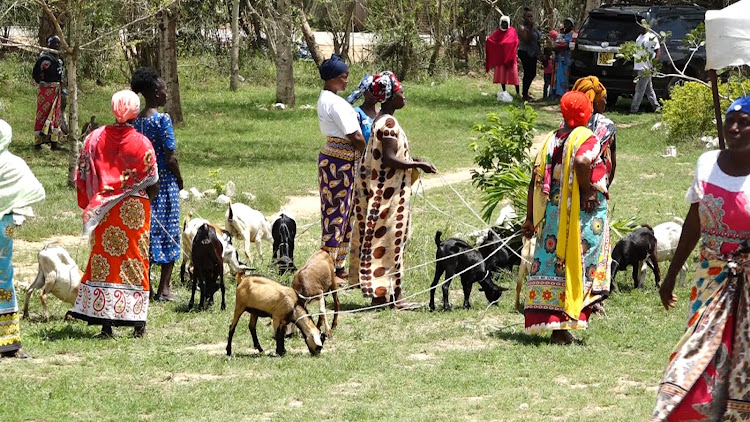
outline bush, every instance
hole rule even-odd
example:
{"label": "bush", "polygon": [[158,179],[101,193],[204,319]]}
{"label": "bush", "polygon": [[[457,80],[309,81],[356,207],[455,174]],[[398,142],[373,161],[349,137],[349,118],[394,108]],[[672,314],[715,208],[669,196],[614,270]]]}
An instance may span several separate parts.
{"label": "bush", "polygon": [[494,210],[501,201],[510,200],[519,215],[525,214],[527,192],[531,171],[531,159],[528,154],[528,150],[532,144],[534,124],[538,115],[530,105],[526,104],[521,108],[512,105],[505,108],[509,116],[492,113],[488,115],[486,124],[476,124],[471,130],[479,135],[477,141],[471,143],[470,147],[477,153],[474,160],[481,169],[472,171],[472,182],[485,193],[485,203],[483,207],[483,218],[489,222]]}

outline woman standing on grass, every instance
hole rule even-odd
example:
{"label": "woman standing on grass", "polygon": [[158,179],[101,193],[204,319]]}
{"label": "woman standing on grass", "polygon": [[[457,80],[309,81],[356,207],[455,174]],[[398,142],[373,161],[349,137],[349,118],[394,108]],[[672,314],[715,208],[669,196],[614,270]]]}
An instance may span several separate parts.
{"label": "woman standing on grass", "polygon": [[616,166],[616,128],[614,122],[603,115],[607,102],[607,93],[606,89],[596,76],[588,76],[577,80],[572,89],[583,93],[591,100],[593,107],[593,114],[587,125],[599,141],[599,150],[594,154],[593,167],[596,174],[592,173],[592,181],[595,185],[603,183],[606,193],[614,178]]}
{"label": "woman standing on grass", "polygon": [[128,90],[116,92],[112,98],[112,108],[117,123],[98,128],[87,137],[79,158],[76,179],[78,204],[83,210],[84,234],[90,235],[92,244],[91,253],[71,316],[102,326],[101,338],[112,337],[112,326],[133,326],[135,337],[144,336],[149,304],[148,253],[151,212],[150,201],[159,191],[158,175],[154,150],[148,139],[136,131],[132,124],[141,109],[138,95]]}
{"label": "woman standing on grass", "polygon": [[356,113],[349,103],[337,94],[346,90],[349,73],[348,67],[339,55],[333,54],[331,58],[321,63],[319,70],[320,76],[325,82],[317,103],[317,112],[320,130],[327,142],[318,156],[318,176],[321,205],[321,248],[329,253],[334,262],[337,276],[344,279],[348,277],[345,267],[346,258],[349,252],[349,245],[351,238],[350,212],[353,199],[354,170],[359,161],[366,142],[361,133]]}
{"label": "woman standing on grass", "polygon": [[13,283],[13,270],[12,261],[14,224],[23,222],[23,215],[32,215],[29,209],[24,209],[45,199],[45,190],[22,159],[10,153],[8,149],[12,138],[12,131],[10,126],[5,120],[0,120],[0,357],[14,357],[25,358],[29,356],[21,348],[20,325],[17,297]]}
{"label": "woman standing on grass", "polygon": [[527,215],[522,230],[525,237],[530,238],[539,229],[538,239],[528,283],[530,289],[524,313],[526,332],[531,335],[552,331],[552,343],[569,344],[577,340],[569,330],[585,329],[593,306],[605,299],[609,291],[609,255],[610,251],[606,185],[601,183],[593,184],[593,176],[602,172],[601,163],[594,165],[602,153],[599,141],[587,126],[593,111],[591,101],[581,92],[573,91],[564,95],[560,103],[565,126],[549,134],[536,159],[528,196]]}
{"label": "woman standing on grass", "polygon": [[364,98],[363,104],[353,109],[357,114],[357,119],[359,123],[362,134],[366,145],[368,143],[371,134],[373,122],[379,111],[377,107],[377,102],[370,91],[373,81],[373,76],[368,74],[364,76],[357,88],[347,98],[347,102],[352,105],[360,98]]}
{"label": "woman standing on grass", "polygon": [[433,174],[437,171],[432,164],[410,156],[408,141],[405,133],[393,115],[395,111],[403,108],[406,102],[402,86],[393,73],[385,71],[376,76],[370,89],[376,101],[382,104],[380,112],[374,122],[372,135],[356,180],[358,190],[363,194],[356,197],[356,219],[352,244],[352,254],[350,262],[350,285],[360,285],[364,295],[371,298],[373,306],[393,302],[399,309],[409,309],[415,306],[402,301],[403,256],[410,229],[410,207],[411,185],[418,177],[418,169]]}
{"label": "woman standing on grass", "polygon": [[571,50],[569,46],[573,39],[573,35],[574,23],[572,18],[565,18],[562,30],[560,31],[554,47],[555,55],[554,80],[550,95],[553,98],[561,98],[568,90],[569,76],[571,63]]}
{"label": "woman standing on grass", "polygon": [[696,269],[695,282],[690,294],[688,329],[670,357],[670,362],[662,378],[653,417],[654,421],[682,421],[686,420],[727,421],[750,420],[750,283],[748,279],[750,272],[750,96],[734,101],[727,112],[724,128],[727,150],[706,152],[699,158],[693,184],[685,196],[691,204],[674,257],[660,289],[661,301],[668,311],[677,303],[673,292],[676,276],[700,239],[700,263]]}
{"label": "woman standing on grass", "polygon": [[146,101],[146,106],[134,123],[136,130],[149,138],[156,153],[156,160],[159,172],[160,191],[152,203],[152,208],[149,258],[151,263],[161,265],[160,283],[154,301],[173,301],[177,298],[171,291],[171,278],[175,263],[180,256],[180,245],[181,233],[179,221],[179,191],[184,187],[175,151],[177,147],[170,116],[166,113],[160,113],[158,109],[166,104],[167,94],[165,81],[152,69],[144,67],[136,70],[131,78],[131,88],[136,94],[141,93]]}
{"label": "woman standing on grass", "polygon": [[510,17],[506,15],[501,18],[500,23],[500,27],[491,34],[486,43],[486,64],[485,69],[488,73],[490,69],[494,69],[493,80],[493,84],[501,84],[502,91],[506,91],[506,85],[511,85],[515,86],[516,94],[519,95],[518,56],[519,38],[515,28],[510,25]]}

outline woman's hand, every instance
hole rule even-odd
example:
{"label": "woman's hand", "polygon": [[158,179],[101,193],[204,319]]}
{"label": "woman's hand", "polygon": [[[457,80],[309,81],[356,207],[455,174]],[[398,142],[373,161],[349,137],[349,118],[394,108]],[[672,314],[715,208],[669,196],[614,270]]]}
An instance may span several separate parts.
{"label": "woman's hand", "polygon": [[675,284],[675,277],[668,274],[661,286],[659,292],[662,303],[666,310],[669,310],[674,307],[677,301],[677,297],[673,293],[674,288]]}
{"label": "woman's hand", "polygon": [[592,189],[586,189],[581,191],[581,207],[585,212],[590,213],[594,211],[598,205],[598,194],[595,189],[591,188]]}
{"label": "woman's hand", "polygon": [[535,231],[534,225],[531,219],[532,218],[527,217],[521,228],[522,235],[528,239],[532,237],[534,235]]}
{"label": "woman's hand", "polygon": [[183,183],[183,179],[180,177],[178,177],[177,180],[177,185],[179,190],[183,190],[184,185]]}
{"label": "woman's hand", "polygon": [[416,167],[429,174],[436,173],[437,171],[436,167],[432,164],[428,162],[419,160],[421,161],[416,161],[417,165]]}

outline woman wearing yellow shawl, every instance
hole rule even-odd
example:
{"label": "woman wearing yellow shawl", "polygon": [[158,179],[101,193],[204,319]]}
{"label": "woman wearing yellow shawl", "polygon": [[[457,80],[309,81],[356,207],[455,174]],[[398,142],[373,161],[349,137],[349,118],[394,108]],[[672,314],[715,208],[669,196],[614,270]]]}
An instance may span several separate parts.
{"label": "woman wearing yellow shawl", "polygon": [[606,184],[592,182],[596,175],[608,169],[593,165],[604,152],[599,141],[587,126],[593,111],[592,103],[586,95],[575,90],[565,94],[561,100],[561,109],[565,124],[561,128],[550,133],[536,159],[529,191],[526,220],[523,226],[523,234],[528,238],[538,233],[537,245],[528,282],[529,292],[524,312],[526,333],[535,334],[551,331],[553,343],[569,344],[577,340],[569,330],[585,329],[593,306],[609,295],[609,233]]}

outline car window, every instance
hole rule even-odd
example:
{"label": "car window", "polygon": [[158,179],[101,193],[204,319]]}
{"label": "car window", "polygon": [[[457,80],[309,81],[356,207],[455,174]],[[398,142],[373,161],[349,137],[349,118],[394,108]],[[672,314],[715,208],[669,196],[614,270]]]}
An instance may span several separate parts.
{"label": "car window", "polygon": [[693,29],[697,27],[702,21],[698,19],[685,19],[680,16],[672,16],[659,19],[654,28],[657,31],[672,32],[672,40],[681,40]]}
{"label": "car window", "polygon": [[581,29],[578,38],[579,41],[583,40],[599,42],[608,42],[615,45],[628,41],[635,41],[639,34],[640,27],[636,24],[635,19],[613,19],[609,17],[590,15],[588,19]]}

